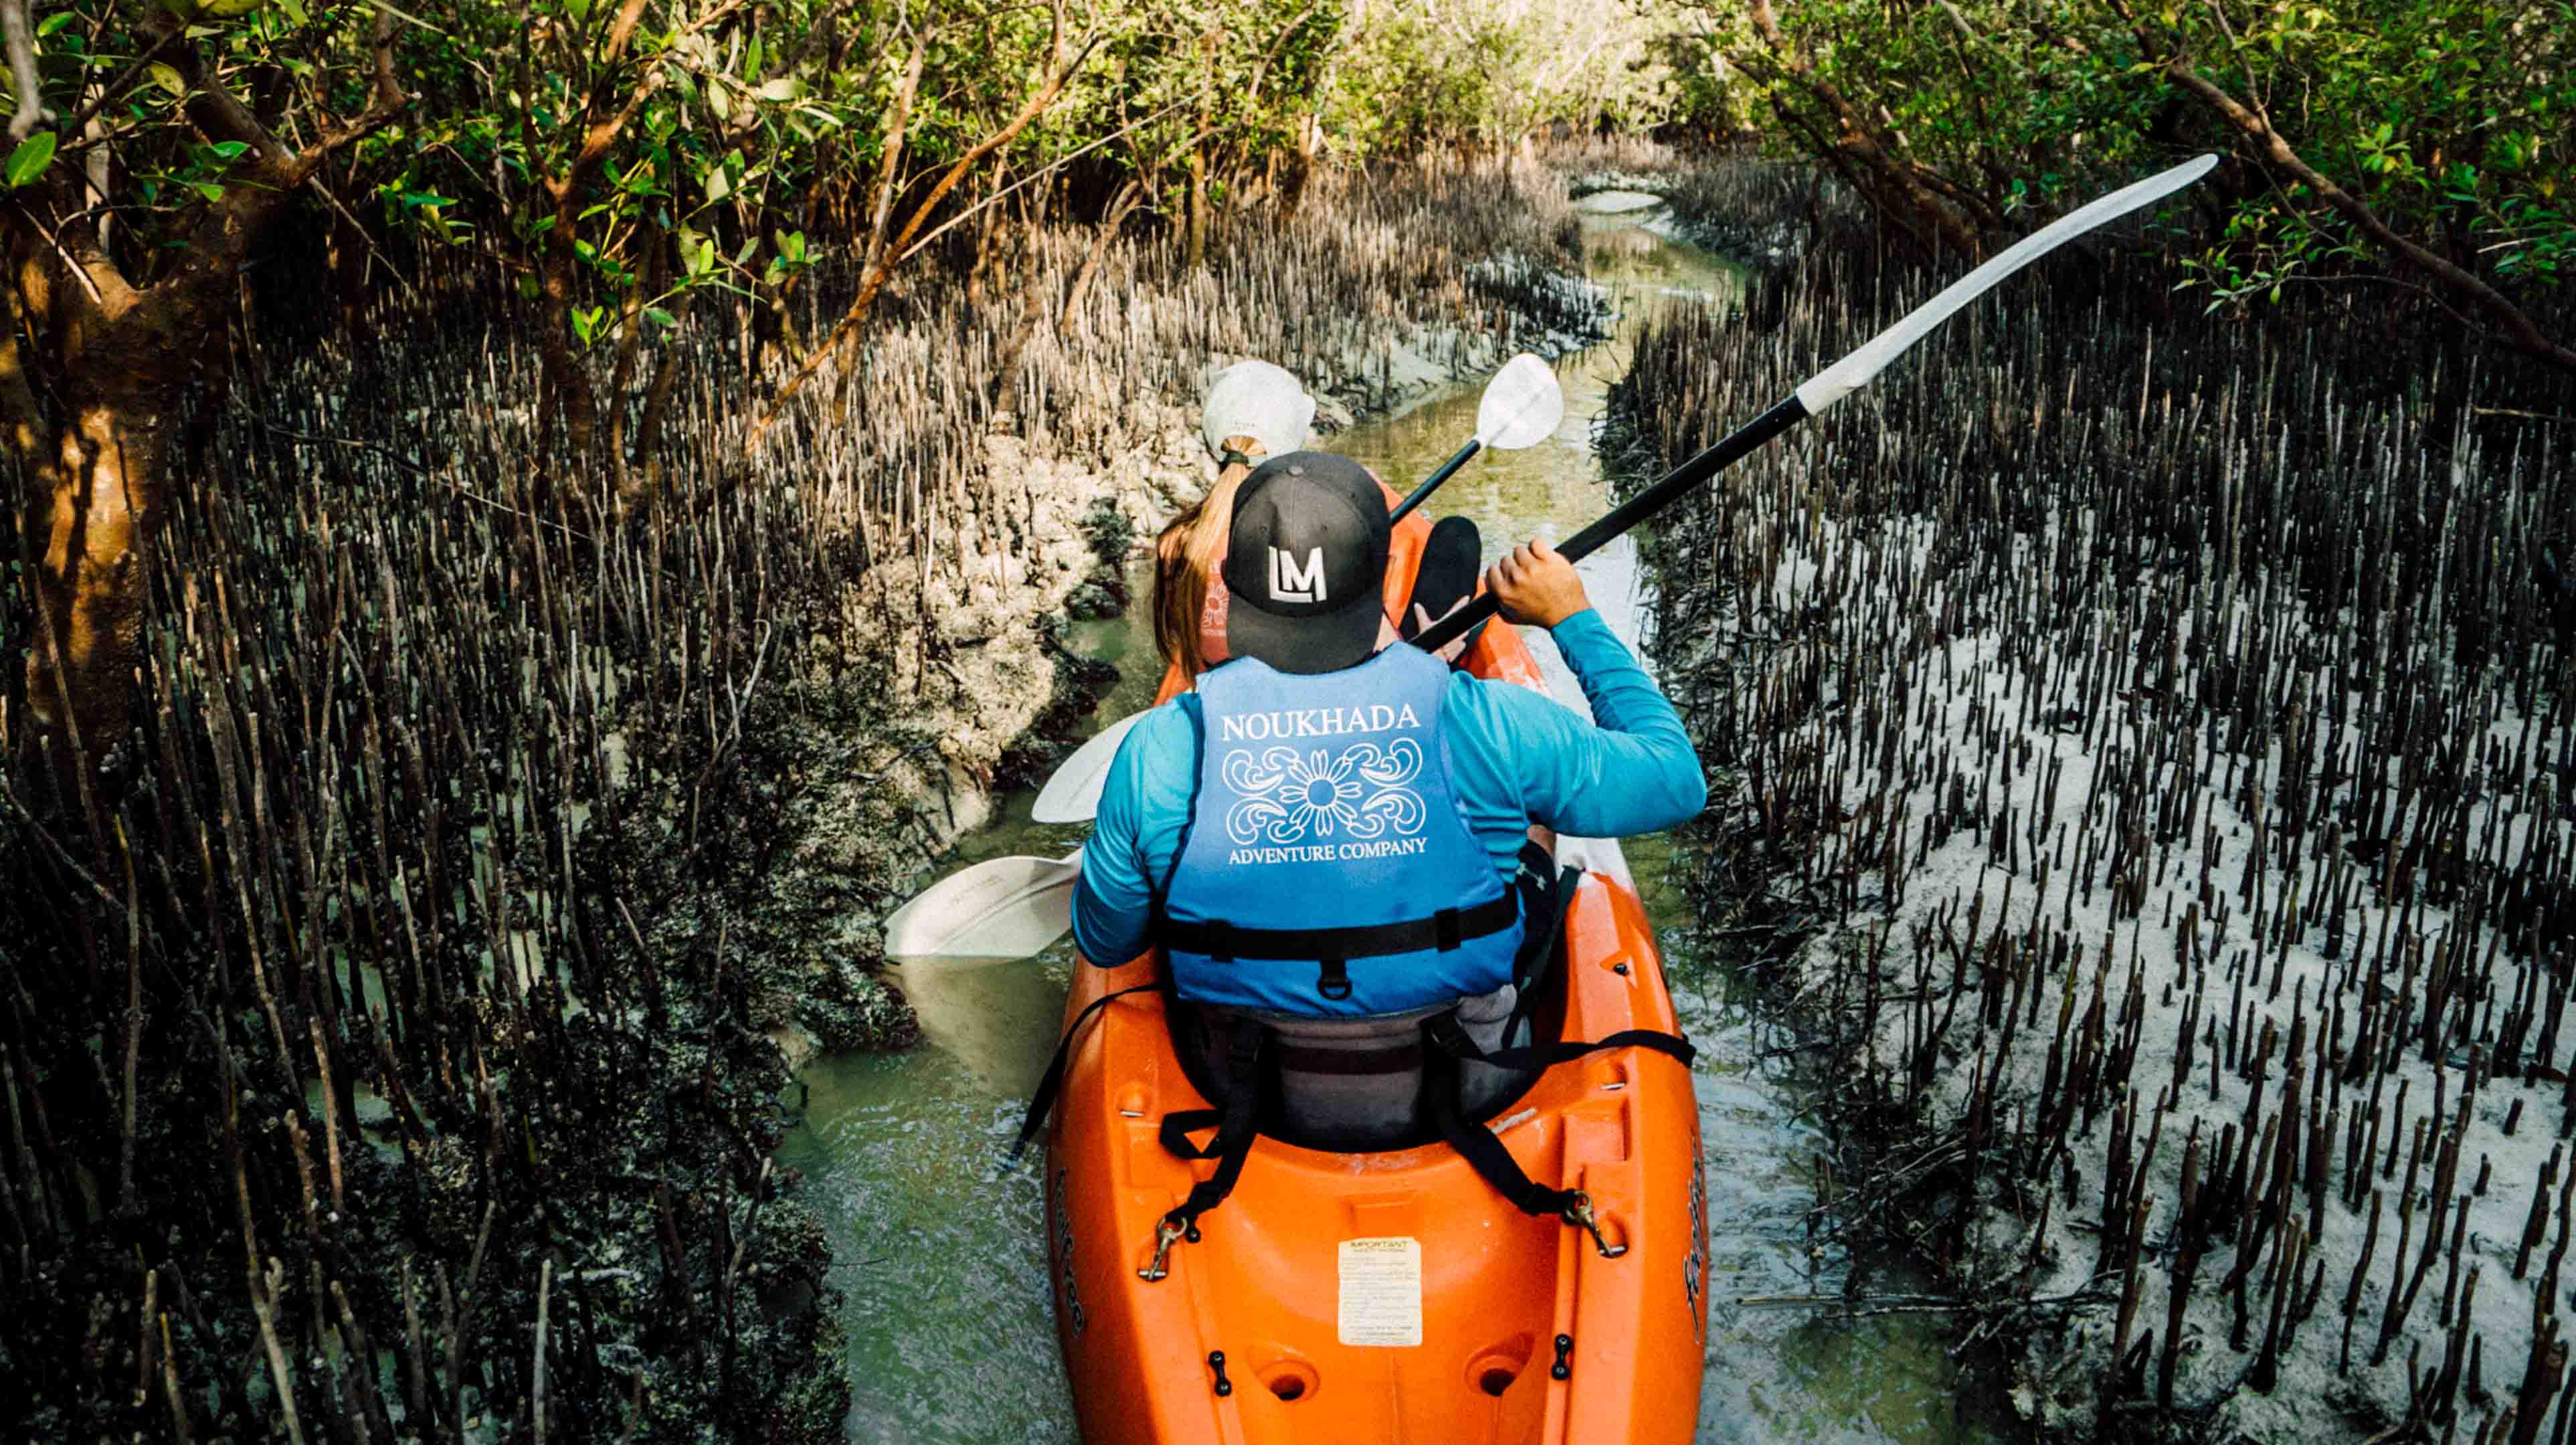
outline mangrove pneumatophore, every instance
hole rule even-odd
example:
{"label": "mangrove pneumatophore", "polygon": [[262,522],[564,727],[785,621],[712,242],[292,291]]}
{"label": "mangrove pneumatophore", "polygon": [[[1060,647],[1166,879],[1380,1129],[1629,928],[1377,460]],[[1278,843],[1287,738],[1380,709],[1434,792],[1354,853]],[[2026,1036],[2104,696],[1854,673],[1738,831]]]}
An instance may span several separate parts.
{"label": "mangrove pneumatophore", "polygon": [[[1797,950],[1786,963],[1835,1061],[1832,1113],[1855,1139],[1902,1137],[1871,1169],[1848,1157],[1826,1227],[1856,1242],[1885,1227],[1927,1245],[1982,1309],[1975,1331],[2014,1342],[2033,1409],[2054,1424],[2223,1418],[2259,1439],[2398,1426],[2518,1444],[2566,1436],[2561,1265],[2576,1224],[2565,1145],[2576,1120],[2576,1043],[2563,1026],[2576,965],[2576,680],[2541,555],[2572,513],[2564,384],[2394,343],[2381,308],[2323,296],[2270,326],[2201,315],[2168,266],[2116,250],[2057,265],[2015,315],[1956,322],[1904,386],[1880,386],[1663,519],[1647,547],[1659,571],[1668,679],[1710,762],[1739,783],[1710,872],[1713,898]],[[1728,197],[1737,228],[1816,243],[1756,277],[1742,312],[1677,316],[1640,345],[1608,438],[1647,468],[1687,452],[1927,284],[1843,240],[1837,214],[1749,181]]]}

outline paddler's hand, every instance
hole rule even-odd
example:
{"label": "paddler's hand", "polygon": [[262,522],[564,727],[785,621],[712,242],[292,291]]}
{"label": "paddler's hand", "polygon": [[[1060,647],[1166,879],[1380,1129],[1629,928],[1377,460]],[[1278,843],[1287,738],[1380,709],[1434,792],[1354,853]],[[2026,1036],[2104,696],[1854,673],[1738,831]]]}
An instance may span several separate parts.
{"label": "paddler's hand", "polygon": [[1485,585],[1496,597],[1502,615],[1511,622],[1551,628],[1592,606],[1574,566],[1543,539],[1532,539],[1496,563],[1486,574]]}
{"label": "paddler's hand", "polygon": [[[1460,637],[1445,645],[1434,654],[1442,661],[1454,663],[1465,652],[1470,638],[1463,633]],[[1423,605],[1416,603],[1411,606],[1414,635],[1419,635],[1441,619],[1432,617]],[[1469,598],[1462,595],[1442,614],[1443,618],[1467,605]]]}

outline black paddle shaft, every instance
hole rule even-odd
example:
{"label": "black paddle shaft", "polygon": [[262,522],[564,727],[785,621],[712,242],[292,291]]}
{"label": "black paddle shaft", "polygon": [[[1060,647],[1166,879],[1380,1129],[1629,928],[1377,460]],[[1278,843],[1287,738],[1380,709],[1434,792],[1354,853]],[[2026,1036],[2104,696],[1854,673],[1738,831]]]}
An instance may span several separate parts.
{"label": "black paddle shaft", "polygon": [[[1556,550],[1570,562],[1578,561],[1810,416],[1794,393],[1714,445],[1676,467],[1663,478],[1580,531]],[[1496,596],[1489,590],[1411,639],[1415,646],[1435,652],[1499,610]]]}
{"label": "black paddle shaft", "polygon": [[1472,438],[1393,508],[1390,514],[1390,525],[1401,520],[1420,505],[1483,447],[1482,440]]}

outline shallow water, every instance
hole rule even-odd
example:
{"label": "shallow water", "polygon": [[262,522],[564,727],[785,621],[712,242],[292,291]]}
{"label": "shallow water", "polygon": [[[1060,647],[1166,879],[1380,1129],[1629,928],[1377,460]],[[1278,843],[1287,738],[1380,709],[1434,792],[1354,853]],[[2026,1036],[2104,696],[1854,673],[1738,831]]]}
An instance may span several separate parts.
{"label": "shallow water", "polygon": [[[1065,943],[1033,962],[906,964],[901,979],[929,1042],[909,1055],[821,1057],[806,1069],[807,1117],[780,1157],[806,1174],[803,1195],[834,1231],[849,1341],[853,1439],[958,1442],[1072,1441],[1075,1429],[1052,1326],[1036,1169],[1001,1170],[998,1161],[1054,1045],[1073,954]],[[1825,1141],[1797,1118],[1805,1097],[1778,1048],[1788,1040],[1762,1022],[1723,968],[1698,952],[1689,901],[1665,882],[1673,844],[1653,836],[1628,842],[1628,860],[1658,927],[1683,1024],[1701,1050],[1696,1069],[1708,1175],[1713,1309],[1699,1435],[1707,1442],[1798,1440],[1945,1442],[1990,1439],[1981,1421],[1963,1416],[1937,1324],[1923,1315],[1829,1322],[1807,1307],[1737,1306],[1738,1298],[1838,1293],[1844,1261],[1809,1255],[1810,1163]],[[1652,211],[1630,211],[1587,221],[1588,266],[1623,308],[1617,339],[1556,362],[1568,416],[1553,438],[1524,452],[1483,455],[1442,489],[1430,511],[1474,518],[1490,557],[1534,533],[1560,540],[1609,507],[1589,436],[1607,387],[1628,365],[1627,338],[1657,307],[1729,293],[1734,277],[1715,259],[1646,230]],[[1405,490],[1473,433],[1478,384],[1438,390],[1404,412],[1329,440]],[[1090,625],[1076,645],[1122,663],[1122,681],[1100,710],[1106,722],[1149,702],[1158,673],[1140,609],[1132,621]],[[1009,800],[1003,823],[966,841],[948,866],[1011,853],[1063,854],[1084,830],[1029,824],[1026,794]],[[1633,639],[1640,611],[1635,551],[1622,539],[1582,564],[1588,591],[1616,630]],[[1530,639],[1564,699],[1581,704],[1542,633]],[[1874,1273],[1871,1291],[1908,1287]]]}

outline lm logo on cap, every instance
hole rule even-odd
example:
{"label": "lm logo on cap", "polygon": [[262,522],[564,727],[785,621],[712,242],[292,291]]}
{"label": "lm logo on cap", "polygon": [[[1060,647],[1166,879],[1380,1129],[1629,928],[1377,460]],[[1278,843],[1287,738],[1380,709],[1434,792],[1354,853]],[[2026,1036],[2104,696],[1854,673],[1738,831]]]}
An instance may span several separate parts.
{"label": "lm logo on cap", "polygon": [[1323,556],[1321,547],[1309,548],[1302,567],[1289,551],[1273,546],[1269,548],[1269,589],[1272,600],[1282,602],[1319,603],[1327,599],[1327,591],[1323,571]]}

